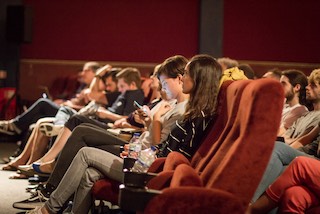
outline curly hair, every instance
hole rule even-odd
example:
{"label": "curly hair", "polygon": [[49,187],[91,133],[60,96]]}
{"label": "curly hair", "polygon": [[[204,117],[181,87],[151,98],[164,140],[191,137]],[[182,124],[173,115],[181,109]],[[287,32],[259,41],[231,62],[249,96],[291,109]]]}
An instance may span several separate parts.
{"label": "curly hair", "polygon": [[315,83],[319,85],[320,85],[320,68],[318,69],[314,69],[311,73],[308,79],[309,83]]}
{"label": "curly hair", "polygon": [[215,114],[216,110],[217,97],[219,89],[219,82],[222,75],[222,69],[219,63],[212,57],[208,55],[203,54],[201,55],[197,55],[192,58],[187,65],[187,69],[191,78],[194,82],[194,86],[190,93],[190,97],[187,105],[184,120],[193,119],[197,117],[201,117],[203,112],[207,116],[211,116]]}

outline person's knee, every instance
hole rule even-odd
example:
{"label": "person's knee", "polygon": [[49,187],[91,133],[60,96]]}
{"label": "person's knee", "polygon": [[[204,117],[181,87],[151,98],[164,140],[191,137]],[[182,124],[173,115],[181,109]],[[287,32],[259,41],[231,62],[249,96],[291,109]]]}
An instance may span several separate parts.
{"label": "person's knee", "polygon": [[52,101],[48,99],[44,98],[41,98],[37,100],[38,104],[41,105],[51,105]]}
{"label": "person's knee", "polygon": [[285,143],[276,141],[275,144],[274,148],[274,152],[278,154],[279,153],[283,153],[283,151],[286,151],[289,146],[286,144]]}
{"label": "person's knee", "polygon": [[91,188],[95,182],[99,180],[101,178],[101,174],[95,169],[90,167],[86,169],[85,172],[82,177],[80,184],[80,186],[88,188]]}
{"label": "person's knee", "polygon": [[315,159],[311,157],[301,156],[296,157],[293,161],[292,164],[293,165],[299,168],[299,170],[302,169],[313,168],[317,163],[318,165],[318,160]]}
{"label": "person's knee", "polygon": [[84,159],[86,160],[88,156],[90,156],[91,153],[93,148],[88,147],[85,147],[81,148],[78,152],[76,156],[79,158]]}
{"label": "person's knee", "polygon": [[302,186],[295,186],[285,190],[283,194],[280,207],[280,211],[288,213],[288,212],[297,213],[302,213],[311,205],[313,196],[307,188]]}
{"label": "person's knee", "polygon": [[66,126],[69,130],[73,131],[74,128],[78,126],[84,122],[84,118],[80,115],[74,114],[76,115],[72,115],[65,124],[65,128]]}
{"label": "person's knee", "polygon": [[88,130],[88,126],[81,124],[79,126],[75,127],[73,131],[73,135],[81,136],[86,135],[89,129]]}

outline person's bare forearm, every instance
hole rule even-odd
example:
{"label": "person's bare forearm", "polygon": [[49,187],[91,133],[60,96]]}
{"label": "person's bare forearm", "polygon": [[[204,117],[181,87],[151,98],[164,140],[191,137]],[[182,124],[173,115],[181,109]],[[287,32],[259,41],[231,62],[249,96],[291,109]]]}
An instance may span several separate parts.
{"label": "person's bare forearm", "polygon": [[300,137],[293,142],[290,146],[294,148],[299,148],[306,145],[311,143],[314,139],[315,140],[318,135],[320,130],[319,126],[316,126],[315,128],[314,126],[310,132],[310,129],[305,132],[305,134]]}
{"label": "person's bare forearm", "polygon": [[113,113],[108,110],[101,107],[100,107],[97,112],[97,114],[96,112],[97,116],[103,119],[108,119],[112,121],[114,121],[118,120],[122,118],[127,118],[127,116],[120,115]]}
{"label": "person's bare forearm", "polygon": [[160,121],[160,115],[159,115],[156,113],[153,118],[152,123],[153,126],[152,133],[153,131],[152,135],[153,145],[157,145],[159,144],[161,139],[161,135],[162,125]]}

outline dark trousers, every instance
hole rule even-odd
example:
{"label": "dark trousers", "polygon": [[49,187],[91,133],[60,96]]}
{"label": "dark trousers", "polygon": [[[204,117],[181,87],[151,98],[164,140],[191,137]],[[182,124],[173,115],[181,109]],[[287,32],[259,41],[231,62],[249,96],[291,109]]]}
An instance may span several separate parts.
{"label": "dark trousers", "polygon": [[52,101],[48,99],[44,98],[39,98],[33,105],[29,107],[27,111],[18,116],[13,119],[13,123],[23,132],[27,131],[30,125],[37,122],[38,119],[45,117],[54,117],[59,109],[60,106],[56,104]]}
{"label": "dark trousers", "polygon": [[75,127],[79,126],[80,124],[87,123],[92,124],[94,125],[102,128],[105,129],[107,128],[107,123],[111,121],[109,120],[97,119],[91,118],[88,116],[81,115],[75,114],[74,115],[70,117],[68,121],[65,123],[65,127],[69,129],[71,131],[73,131]]}
{"label": "dark trousers", "polygon": [[58,158],[54,169],[48,181],[48,185],[55,187],[57,187],[75,156],[80,149],[84,147],[93,147],[101,149],[112,153],[119,156],[120,150],[120,146],[128,142],[111,134],[107,133],[105,128],[98,127],[92,124],[85,123],[76,127],[73,131],[71,135],[65,145]]}

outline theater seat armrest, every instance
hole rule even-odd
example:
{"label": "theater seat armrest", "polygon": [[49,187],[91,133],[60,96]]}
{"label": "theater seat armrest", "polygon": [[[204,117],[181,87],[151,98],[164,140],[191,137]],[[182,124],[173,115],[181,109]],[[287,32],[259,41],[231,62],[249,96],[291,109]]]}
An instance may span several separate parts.
{"label": "theater seat armrest", "polygon": [[133,188],[120,185],[119,204],[121,209],[134,212],[141,211],[144,213],[160,214],[173,212],[178,214],[191,213],[228,213],[241,214],[245,213],[247,205],[244,205],[243,202],[232,194],[218,189],[210,189],[202,187],[189,187],[167,188],[162,191],[153,190],[151,189]]}
{"label": "theater seat armrest", "polygon": [[145,173],[135,172],[124,170],[124,178],[123,182],[125,186],[139,188],[144,188],[150,179],[151,179],[157,176],[157,173]]}
{"label": "theater seat armrest", "polygon": [[119,187],[119,205],[121,209],[128,211],[134,211],[132,212],[139,211],[143,211],[150,200],[157,195],[161,194],[161,191],[144,188],[135,188],[126,186],[122,183]]}
{"label": "theater seat armrest", "polygon": [[179,187],[175,188],[168,188],[164,189],[161,193],[152,197],[146,205],[143,211],[146,213],[160,214],[173,212],[177,214],[194,213],[224,213],[241,214],[245,213],[247,205],[243,203],[241,199],[230,193],[222,190],[212,188],[196,187]]}
{"label": "theater seat armrest", "polygon": [[166,157],[160,157],[162,158],[157,158],[152,164],[148,170],[148,172],[158,173],[162,171],[163,171],[163,169],[166,159]]}

